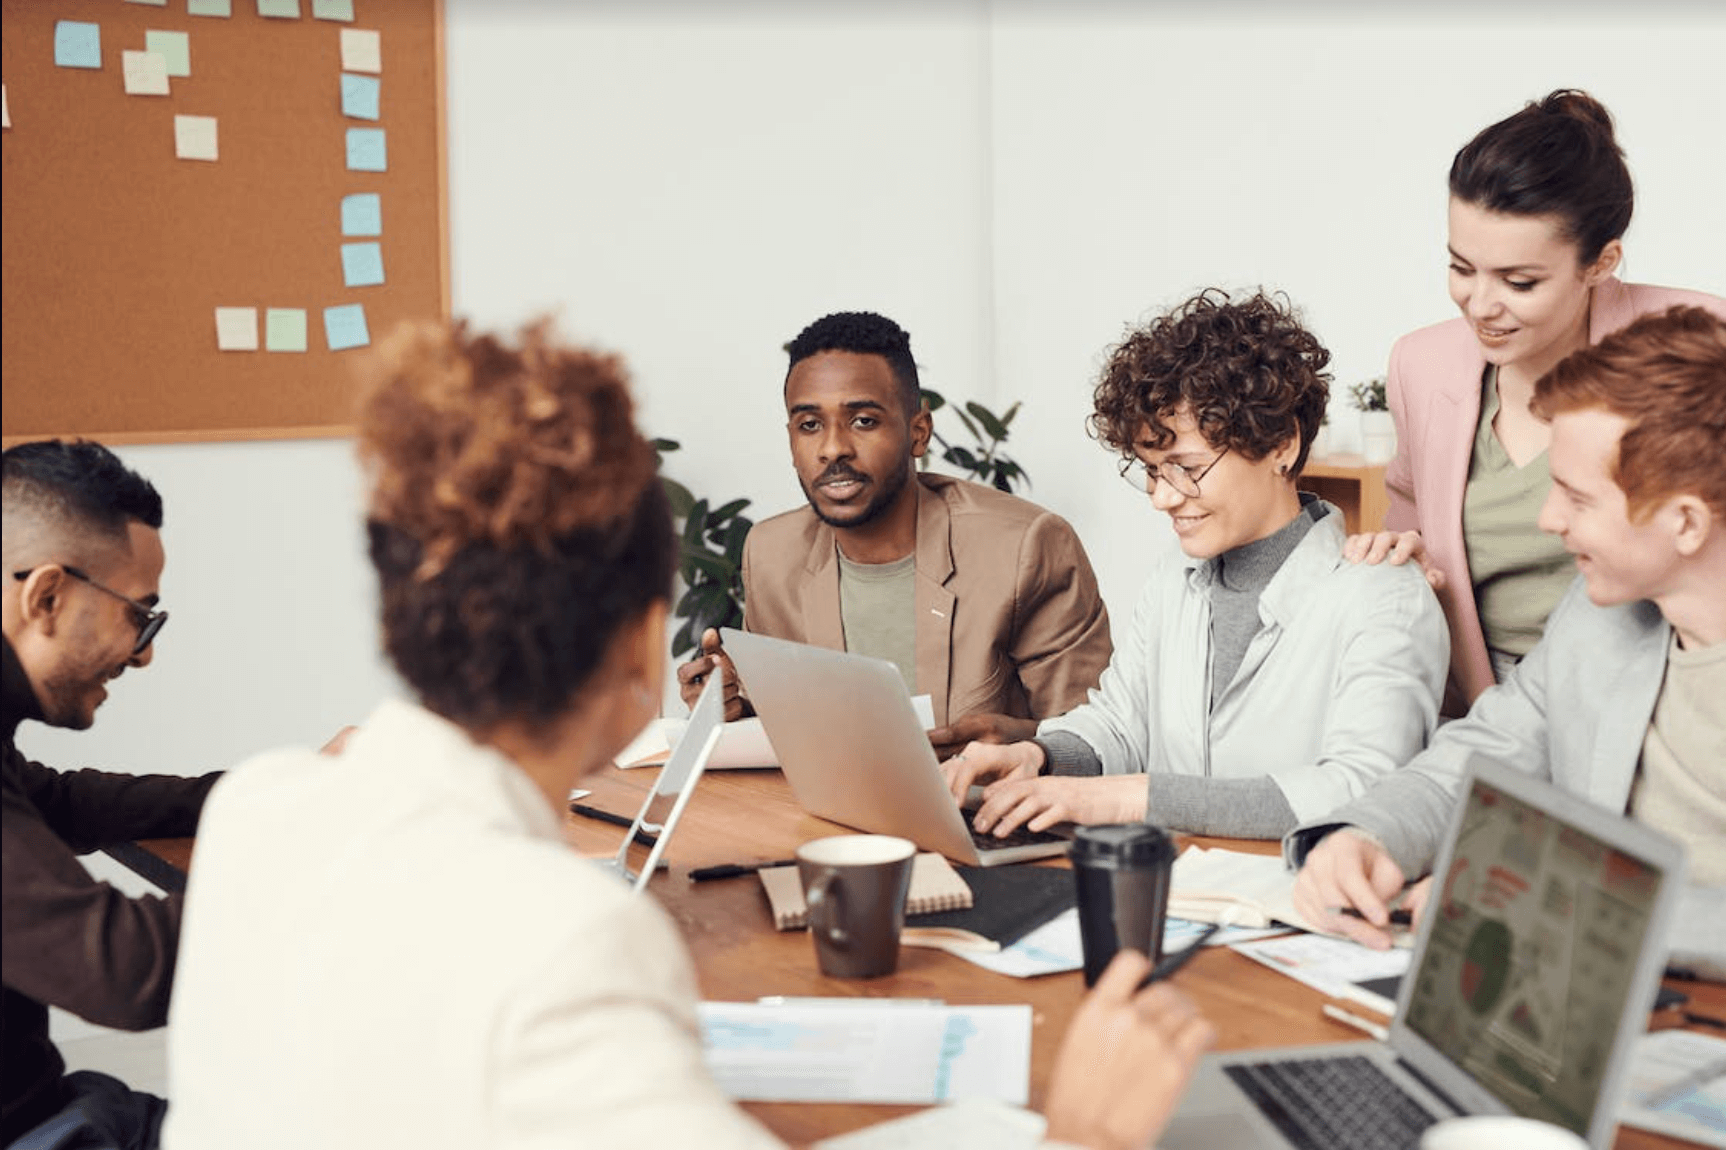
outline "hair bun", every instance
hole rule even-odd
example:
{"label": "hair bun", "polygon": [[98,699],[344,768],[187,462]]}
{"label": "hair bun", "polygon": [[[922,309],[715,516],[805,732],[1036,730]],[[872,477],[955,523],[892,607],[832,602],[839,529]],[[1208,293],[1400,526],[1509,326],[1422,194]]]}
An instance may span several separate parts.
{"label": "hair bun", "polygon": [[491,334],[469,335],[465,322],[407,322],[379,346],[359,405],[358,451],[374,482],[369,515],[417,539],[432,571],[471,542],[506,549],[530,547],[547,554],[577,530],[606,527],[631,513],[656,470],[653,449],[635,428],[626,372],[619,357],[556,344],[548,318],[525,325],[514,348]]}
{"label": "hair bun", "polygon": [[1544,113],[1563,116],[1579,121],[1603,134],[1608,142],[1615,142],[1615,126],[1612,116],[1605,106],[1585,91],[1574,89],[1558,89],[1545,96],[1536,106]]}

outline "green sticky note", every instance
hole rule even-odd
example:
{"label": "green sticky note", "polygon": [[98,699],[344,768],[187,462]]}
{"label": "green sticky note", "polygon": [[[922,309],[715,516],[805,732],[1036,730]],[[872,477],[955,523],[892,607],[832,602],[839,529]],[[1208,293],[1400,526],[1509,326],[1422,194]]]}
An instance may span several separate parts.
{"label": "green sticky note", "polygon": [[350,22],[354,21],[354,7],[353,0],[312,0],[312,16],[317,19]]}
{"label": "green sticky note", "polygon": [[55,28],[55,63],[59,67],[101,69],[100,28],[98,24],[63,20],[57,22]]}
{"label": "green sticky note", "polygon": [[167,61],[167,75],[171,77],[186,77],[191,75],[189,59],[189,37],[186,32],[146,30],[146,51],[161,55]]}
{"label": "green sticky note", "polygon": [[257,9],[260,17],[271,18],[299,19],[301,14],[299,0],[257,0]]}
{"label": "green sticky note", "polygon": [[232,0],[188,0],[188,15],[195,16],[230,18],[232,13],[231,6]]}
{"label": "green sticky note", "polygon": [[266,313],[265,330],[265,350],[273,352],[305,352],[307,348],[307,313],[305,309],[269,308]]}

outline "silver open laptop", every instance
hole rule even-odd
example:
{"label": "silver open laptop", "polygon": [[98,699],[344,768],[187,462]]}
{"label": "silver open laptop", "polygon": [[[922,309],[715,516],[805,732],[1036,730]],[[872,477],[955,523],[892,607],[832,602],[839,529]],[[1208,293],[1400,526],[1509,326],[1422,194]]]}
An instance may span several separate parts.
{"label": "silver open laptop", "polygon": [[[609,866],[633,885],[633,893],[640,893],[659,865],[674,831],[720,737],[723,724],[723,690],[718,676],[712,676],[700,695],[681,738],[667,760]],[[628,852],[638,832],[656,833],[656,838],[639,876],[628,869]]]}
{"label": "silver open laptop", "polygon": [[726,629],[721,636],[801,806],[818,816],[866,831],[897,835],[963,864],[990,866],[1058,855],[1068,847],[1063,835],[1026,835],[997,840],[975,835],[948,791],[927,735],[915,714],[900,672],[887,661]]}
{"label": "silver open laptop", "polygon": [[[1218,1055],[1205,1059],[1160,1146],[1164,1149],[1311,1146],[1342,1150],[1352,1144],[1335,1130],[1347,1105],[1360,1104],[1374,1120],[1387,1121],[1398,1108],[1415,1105],[1433,1121],[1464,1114],[1520,1114],[1574,1130],[1593,1147],[1609,1146],[1635,1038],[1644,1031],[1666,955],[1665,942],[1684,874],[1682,850],[1660,834],[1520,773],[1482,764],[1469,775],[1435,872],[1435,884],[1387,1040]],[[1376,1148],[1415,1145],[1420,1135],[1386,1130],[1365,1143]],[[1342,1087],[1315,1084],[1315,1062],[1343,1072]]]}

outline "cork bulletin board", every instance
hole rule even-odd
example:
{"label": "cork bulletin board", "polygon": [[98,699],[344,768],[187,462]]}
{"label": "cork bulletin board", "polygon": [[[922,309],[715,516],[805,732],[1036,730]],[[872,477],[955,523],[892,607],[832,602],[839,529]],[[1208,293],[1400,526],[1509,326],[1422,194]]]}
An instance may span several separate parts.
{"label": "cork bulletin board", "polygon": [[6,441],[78,434],[114,443],[305,437],[345,434],[350,423],[355,360],[402,319],[444,317],[449,311],[442,0],[0,0],[6,126],[3,133],[3,434]]}

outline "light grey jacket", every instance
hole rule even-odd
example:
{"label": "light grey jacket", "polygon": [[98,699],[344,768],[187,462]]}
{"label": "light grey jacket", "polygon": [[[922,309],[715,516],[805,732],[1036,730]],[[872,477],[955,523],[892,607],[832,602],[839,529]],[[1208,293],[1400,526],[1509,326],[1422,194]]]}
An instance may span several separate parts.
{"label": "light grey jacket", "polygon": [[[1357,799],[1295,829],[1284,840],[1285,859],[1297,867],[1321,837],[1342,825],[1355,825],[1378,837],[1408,877],[1428,873],[1443,842],[1465,770],[1473,760],[1487,760],[1535,775],[1612,811],[1626,811],[1643,744],[1663,681],[1671,629],[1654,604],[1646,601],[1602,608],[1588,600],[1585,581],[1579,576],[1549,619],[1543,638],[1504,683],[1483,692],[1465,717],[1443,725],[1427,750]],[[1674,939],[1674,960],[1716,972],[1726,971],[1726,889],[1690,887],[1685,894]]]}
{"label": "light grey jacket", "polygon": [[1211,707],[1210,586],[1216,576],[1216,562],[1176,558],[1151,575],[1139,599],[1129,631],[1118,636],[1114,656],[1086,704],[1039,725],[1039,735],[1062,731],[1079,736],[1097,753],[1105,774],[1165,773],[1212,778],[1273,778],[1298,820],[1314,819],[1360,793],[1423,748],[1434,727],[1448,664],[1448,633],[1438,602],[1416,567],[1350,564],[1342,558],[1343,515],[1333,507],[1307,533],[1263,591],[1258,605],[1262,623],[1230,684]]}

